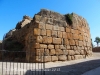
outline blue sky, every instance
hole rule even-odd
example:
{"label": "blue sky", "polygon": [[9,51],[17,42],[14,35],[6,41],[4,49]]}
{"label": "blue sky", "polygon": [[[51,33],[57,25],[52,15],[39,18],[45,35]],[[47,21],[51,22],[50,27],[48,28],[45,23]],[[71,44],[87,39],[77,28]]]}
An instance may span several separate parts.
{"label": "blue sky", "polygon": [[95,37],[98,36],[100,37],[100,32],[99,34],[100,30],[100,0],[0,0],[0,40],[2,40],[3,35],[9,31],[10,29],[14,29],[16,25],[17,22],[21,20],[22,20],[23,15],[27,15],[31,17],[35,16],[33,15],[40,11],[40,9],[44,8],[47,9],[58,12],[62,14],[64,14],[74,12],[80,15],[86,19],[89,24],[90,28],[91,37],[94,42]]}

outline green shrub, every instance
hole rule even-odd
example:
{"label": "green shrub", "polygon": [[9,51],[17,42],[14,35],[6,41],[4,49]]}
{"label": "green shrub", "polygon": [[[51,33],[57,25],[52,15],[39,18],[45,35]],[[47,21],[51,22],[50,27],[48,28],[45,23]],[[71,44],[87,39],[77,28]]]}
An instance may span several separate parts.
{"label": "green shrub", "polygon": [[66,22],[70,25],[74,24],[73,23],[72,19],[73,17],[73,13],[69,14],[65,14]]}

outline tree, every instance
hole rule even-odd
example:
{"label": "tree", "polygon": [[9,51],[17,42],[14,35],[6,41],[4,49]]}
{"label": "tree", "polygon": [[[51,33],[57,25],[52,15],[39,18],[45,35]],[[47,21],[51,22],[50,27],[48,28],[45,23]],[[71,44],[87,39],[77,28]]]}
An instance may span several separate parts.
{"label": "tree", "polygon": [[97,44],[97,48],[100,42],[100,38],[98,37],[96,37],[94,42],[98,43]]}

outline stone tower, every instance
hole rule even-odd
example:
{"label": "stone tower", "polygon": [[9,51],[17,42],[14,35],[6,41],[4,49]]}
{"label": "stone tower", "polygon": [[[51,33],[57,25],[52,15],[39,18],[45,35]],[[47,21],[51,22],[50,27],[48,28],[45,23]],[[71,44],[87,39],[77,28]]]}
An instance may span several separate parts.
{"label": "stone tower", "polygon": [[16,27],[16,31],[14,31],[12,36],[11,37],[15,39],[19,42],[24,45],[24,49],[22,49],[26,51],[26,57],[27,61],[34,62],[46,62],[59,61],[72,60],[81,59],[92,55],[92,49],[91,40],[90,29],[88,24],[86,20],[82,17],[74,13],[70,14],[62,15],[58,13],[51,11],[43,9],[32,18],[34,19],[29,20],[28,23],[25,23],[26,25],[21,26],[21,23],[19,28],[17,25],[18,29]]}

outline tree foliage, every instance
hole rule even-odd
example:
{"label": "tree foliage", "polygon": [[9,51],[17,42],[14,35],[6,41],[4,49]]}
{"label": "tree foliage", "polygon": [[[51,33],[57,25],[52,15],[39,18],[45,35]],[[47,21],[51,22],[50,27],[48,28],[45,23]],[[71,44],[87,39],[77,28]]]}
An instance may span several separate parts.
{"label": "tree foliage", "polygon": [[97,48],[100,42],[100,38],[98,37],[96,37],[94,42],[98,43],[97,44]]}

